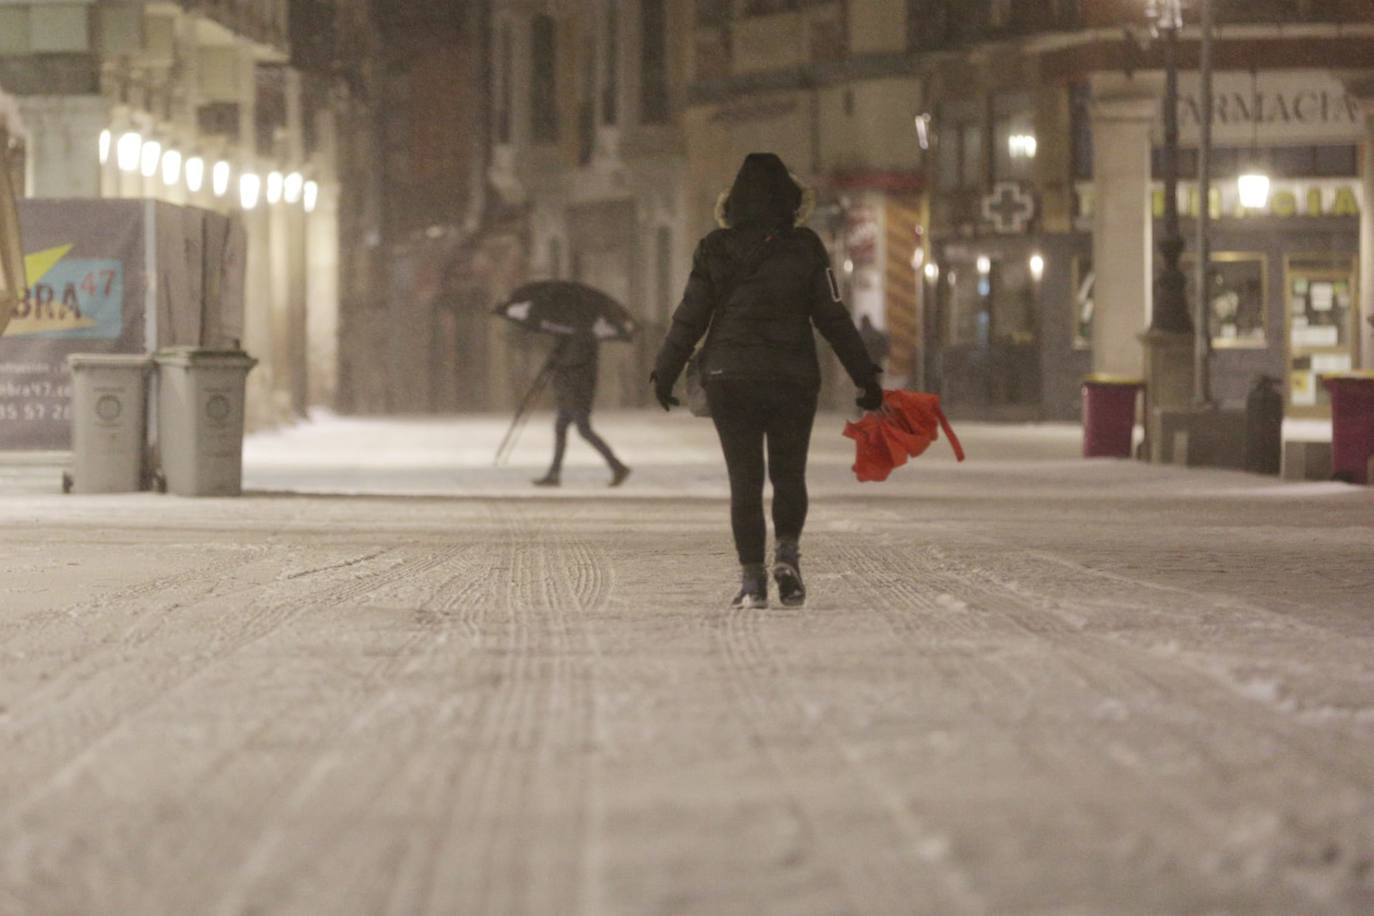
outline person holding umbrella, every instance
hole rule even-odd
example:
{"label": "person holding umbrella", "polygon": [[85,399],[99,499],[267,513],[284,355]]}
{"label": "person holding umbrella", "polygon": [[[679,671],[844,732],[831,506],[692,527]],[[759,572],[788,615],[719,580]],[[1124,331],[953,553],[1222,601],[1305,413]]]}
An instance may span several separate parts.
{"label": "person holding umbrella", "polygon": [[880,410],[883,398],[876,367],[839,293],[823,242],[805,227],[804,191],[775,153],[753,153],[747,156],[729,192],[716,205],[720,227],[699,242],[684,295],[660,350],[651,379],[657,401],[666,410],[679,404],[671,390],[700,339],[707,337],[699,358],[700,374],[730,476],[732,529],[741,569],[741,588],[731,604],[738,609],[768,606],[768,576],[764,567],[767,534],[763,498],[765,470],[773,485],[772,512],[776,543],[772,573],[782,605],[802,606],[807,594],[800,570],[800,540],[807,513],[806,464],[821,378],[812,327],[829,341],[861,395],[855,403],[864,410]]}
{"label": "person holding umbrella", "polygon": [[611,487],[619,487],[632,472],[591,428],[590,417],[596,392],[600,341],[632,341],[638,326],[624,307],[603,292],[580,283],[554,280],[527,284],[514,291],[508,300],[494,308],[494,313],[530,331],[554,336],[558,343],[521,404],[497,456],[498,465],[511,448],[529,410],[551,379],[554,388],[557,411],[555,422],[555,447],[552,463],[545,476],[533,482],[538,486],[559,486],[569,427],[574,425],[583,438],[602,456],[612,470]]}
{"label": "person holding umbrella", "polygon": [[618,459],[608,444],[592,429],[590,420],[597,384],[599,353],[597,338],[590,332],[583,331],[559,337],[549,361],[557,409],[554,428],[555,442],[552,463],[544,477],[534,481],[535,486],[554,487],[561,485],[561,470],[567,443],[568,427],[574,426],[585,441],[595,449],[607,463],[612,473],[610,487],[617,487],[624,483],[632,470]]}

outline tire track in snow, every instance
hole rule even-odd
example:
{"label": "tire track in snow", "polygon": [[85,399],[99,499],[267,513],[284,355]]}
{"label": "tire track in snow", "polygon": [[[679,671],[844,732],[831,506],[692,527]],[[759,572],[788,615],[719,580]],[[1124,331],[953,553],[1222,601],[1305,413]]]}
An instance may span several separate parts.
{"label": "tire track in snow", "polygon": [[[4,628],[11,630],[0,642],[0,656],[4,655],[8,646],[21,640],[37,642],[40,637],[45,637],[53,623],[70,622],[90,613],[117,611],[129,605],[134,612],[133,623],[215,594],[217,586],[228,581],[245,566],[268,555],[272,546],[265,545],[213,545],[216,554],[228,554],[228,558],[221,558],[211,567],[216,578],[207,577],[207,567],[198,564],[183,570],[124,587],[68,605],[54,607],[28,616]],[[150,605],[148,599],[159,598],[160,604]]]}
{"label": "tire track in snow", "polygon": [[[29,724],[43,727],[52,737],[51,743],[62,748],[57,760],[45,761],[46,775],[9,804],[0,825],[11,824],[33,806],[70,783],[74,777],[115,734],[167,696],[206,674],[230,655],[262,639],[288,621],[363,597],[371,591],[427,570],[445,561],[443,555],[427,554],[399,561],[378,572],[359,576],[356,582],[328,586],[299,597],[281,597],[265,603],[233,629],[222,625],[217,639],[211,641],[213,650],[205,657],[177,662],[154,670],[141,695],[117,709],[101,708],[100,697],[82,698],[95,705],[75,712],[75,722],[47,710],[42,717],[31,717]],[[18,743],[20,731],[12,723],[0,723],[0,737]],[[74,732],[79,741],[69,748],[60,738]]]}
{"label": "tire track in snow", "polygon": [[525,888],[502,872],[509,862],[519,862],[517,837],[512,836],[510,823],[519,811],[508,807],[512,788],[518,802],[526,782],[527,755],[525,724],[533,686],[530,682],[530,617],[533,612],[532,549],[513,519],[502,514],[504,563],[489,581],[490,624],[503,626],[506,632],[486,639],[477,655],[476,690],[481,699],[479,711],[471,723],[462,766],[453,776],[454,789],[433,854],[436,864],[423,908],[432,913],[466,908],[474,912],[521,912],[520,898]]}
{"label": "tire track in snow", "polygon": [[573,530],[518,508],[506,513],[509,573],[494,602],[509,628],[504,639],[485,639],[480,657],[500,660],[479,719],[472,724],[471,759],[455,777],[456,789],[445,813],[443,835],[435,845],[435,860],[446,864],[427,897],[427,911],[568,912],[571,900],[582,906],[593,893],[595,842],[588,839],[594,824],[590,753],[595,727],[595,648],[582,615],[608,599],[608,580],[586,541]]}
{"label": "tire track in snow", "polygon": [[[322,731],[321,741],[309,764],[301,766],[285,801],[270,814],[217,905],[217,912],[235,913],[290,901],[308,910],[324,911],[373,897],[377,904],[397,894],[408,848],[415,855],[408,836],[377,836],[375,854],[388,844],[396,846],[388,866],[380,872],[353,864],[341,847],[351,840],[349,826],[366,820],[390,789],[427,778],[410,773],[413,763],[406,744],[430,744],[432,727],[448,724],[455,710],[446,706],[426,714],[421,726],[394,736],[383,761],[369,761],[364,772],[358,769],[359,745],[372,746],[364,736],[372,731],[380,734],[404,724],[410,712],[400,700],[401,686],[435,663],[436,657],[450,645],[451,625],[431,619],[430,626],[409,627],[399,646],[390,649],[359,686],[349,687],[356,696],[345,702],[332,690],[329,701],[347,719],[337,728]],[[469,544],[442,552],[443,560],[429,569],[445,573],[430,597],[460,576],[448,572],[455,560],[462,569],[477,545]],[[313,886],[327,887],[329,899],[295,901],[293,895],[305,874],[318,878]],[[337,798],[341,789],[348,801],[315,806],[320,797]],[[423,580],[406,580],[406,589],[422,588]],[[347,775],[351,790],[335,785]]]}
{"label": "tire track in snow", "polygon": [[[444,851],[455,826],[451,814],[471,777],[476,757],[471,751],[494,710],[490,691],[483,690],[470,697],[460,692],[450,699],[453,709],[441,709],[432,720],[431,743],[440,747],[463,746],[469,752],[453,758],[445,753],[419,765],[424,769],[415,779],[422,784],[423,809],[434,815],[418,823],[412,833],[420,836],[409,840],[406,853],[397,864],[383,911],[392,914],[430,911],[442,871],[452,866]],[[485,653],[492,641],[485,631],[491,624],[495,583],[508,582],[513,560],[511,528],[506,525],[503,537],[484,539],[479,550],[484,559],[480,571],[466,570],[447,579],[434,609],[422,607],[416,616],[422,623],[437,622],[451,627],[463,637],[468,648],[467,660],[477,666],[476,682],[480,685],[489,678],[483,673]],[[499,518],[493,508],[484,506],[484,516],[489,520]]]}

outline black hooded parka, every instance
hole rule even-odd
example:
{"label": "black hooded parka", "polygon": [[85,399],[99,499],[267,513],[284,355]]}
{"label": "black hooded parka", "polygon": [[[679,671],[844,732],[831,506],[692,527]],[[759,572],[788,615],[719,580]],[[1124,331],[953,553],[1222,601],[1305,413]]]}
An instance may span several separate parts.
{"label": "black hooded parka", "polygon": [[841,300],[826,251],[818,236],[808,228],[752,224],[713,231],[699,243],[684,295],[657,358],[655,373],[661,384],[671,385],[681,372],[699,340],[706,335],[701,364],[703,381],[736,379],[791,383],[815,391],[822,381],[812,327],[819,331],[833,348],[857,388],[866,388],[876,383],[877,371],[849,312]]}

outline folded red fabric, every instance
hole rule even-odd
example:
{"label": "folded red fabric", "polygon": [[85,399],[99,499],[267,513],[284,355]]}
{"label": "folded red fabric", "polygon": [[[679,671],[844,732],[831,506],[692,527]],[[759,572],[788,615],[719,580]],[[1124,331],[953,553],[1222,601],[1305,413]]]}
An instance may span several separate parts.
{"label": "folded red fabric", "polygon": [[937,395],[901,390],[885,390],[882,411],[869,413],[858,421],[846,424],[844,435],[856,442],[856,459],[853,469],[858,481],[885,481],[893,470],[925,452],[944,430],[958,461],[966,459],[963,448],[940,407],[940,400]]}

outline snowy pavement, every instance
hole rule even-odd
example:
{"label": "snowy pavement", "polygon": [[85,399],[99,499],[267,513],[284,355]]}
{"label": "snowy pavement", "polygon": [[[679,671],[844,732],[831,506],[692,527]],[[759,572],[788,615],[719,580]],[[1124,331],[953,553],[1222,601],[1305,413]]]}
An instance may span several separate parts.
{"label": "snowy pavement", "polygon": [[598,423],[636,472],[624,489],[610,492],[591,452],[574,438],[562,491],[533,491],[550,440],[545,416],[530,426],[509,468],[490,467],[503,420],[321,421],[250,441],[245,499],[192,501],[160,496],[62,497],[42,461],[0,466],[0,759],[0,913],[1365,913],[1374,911],[1374,489],[1078,459],[1076,428],[960,426],[971,461],[955,466],[944,443],[881,486],[853,483],[838,417],[818,426],[805,565],[813,599],[805,610],[724,611],[733,573],[719,463],[708,422],[626,413]]}

